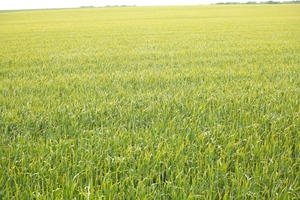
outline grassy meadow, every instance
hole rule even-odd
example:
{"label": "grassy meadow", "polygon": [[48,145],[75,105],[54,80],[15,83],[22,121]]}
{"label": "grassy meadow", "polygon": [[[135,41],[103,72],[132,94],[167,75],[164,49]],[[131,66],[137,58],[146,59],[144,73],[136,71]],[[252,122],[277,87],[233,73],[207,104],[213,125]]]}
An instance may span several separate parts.
{"label": "grassy meadow", "polygon": [[0,199],[300,199],[300,5],[211,5],[205,6],[94,8],[0,12]]}

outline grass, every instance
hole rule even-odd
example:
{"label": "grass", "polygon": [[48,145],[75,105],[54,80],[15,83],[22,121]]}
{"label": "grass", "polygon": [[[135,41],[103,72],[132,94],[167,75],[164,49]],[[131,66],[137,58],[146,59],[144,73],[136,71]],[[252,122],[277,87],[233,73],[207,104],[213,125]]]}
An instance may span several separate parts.
{"label": "grass", "polygon": [[246,199],[300,199],[300,183],[300,53],[300,5],[245,5],[211,6],[148,7],[106,8],[54,10],[0,13],[0,199]]}

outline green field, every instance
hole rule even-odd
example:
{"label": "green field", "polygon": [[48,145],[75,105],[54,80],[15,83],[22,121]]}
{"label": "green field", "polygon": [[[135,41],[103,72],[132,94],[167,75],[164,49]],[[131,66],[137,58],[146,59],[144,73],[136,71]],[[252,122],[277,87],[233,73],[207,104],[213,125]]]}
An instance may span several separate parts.
{"label": "green field", "polygon": [[0,199],[300,199],[300,5],[210,5],[203,6],[102,8],[0,12]]}

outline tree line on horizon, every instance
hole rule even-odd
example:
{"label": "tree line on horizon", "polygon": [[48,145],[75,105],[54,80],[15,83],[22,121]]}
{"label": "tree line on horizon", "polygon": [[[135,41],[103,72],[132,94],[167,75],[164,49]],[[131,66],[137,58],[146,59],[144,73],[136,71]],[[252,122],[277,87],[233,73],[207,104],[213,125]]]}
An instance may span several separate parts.
{"label": "tree line on horizon", "polygon": [[[300,0],[294,0],[290,1],[258,1],[260,2],[256,1],[240,2],[224,2],[212,3],[215,4],[219,5],[228,4],[300,4]],[[107,5],[105,6],[100,6],[103,7],[135,7],[138,5]],[[80,6],[80,8],[97,8],[97,6]]]}
{"label": "tree line on horizon", "polygon": [[214,3],[217,4],[223,4],[221,5],[226,4],[300,4],[300,0],[294,0],[292,1],[263,1],[259,2],[255,1],[243,2],[224,2]]}

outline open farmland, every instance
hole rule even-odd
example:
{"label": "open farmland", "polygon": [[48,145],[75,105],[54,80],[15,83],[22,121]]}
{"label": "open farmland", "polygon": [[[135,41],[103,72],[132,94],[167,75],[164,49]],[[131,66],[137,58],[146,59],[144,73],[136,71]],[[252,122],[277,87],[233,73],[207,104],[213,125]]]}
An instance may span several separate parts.
{"label": "open farmland", "polygon": [[243,5],[213,6],[204,6],[97,8],[0,12],[0,199],[201,199],[300,199],[300,183],[300,5]]}

